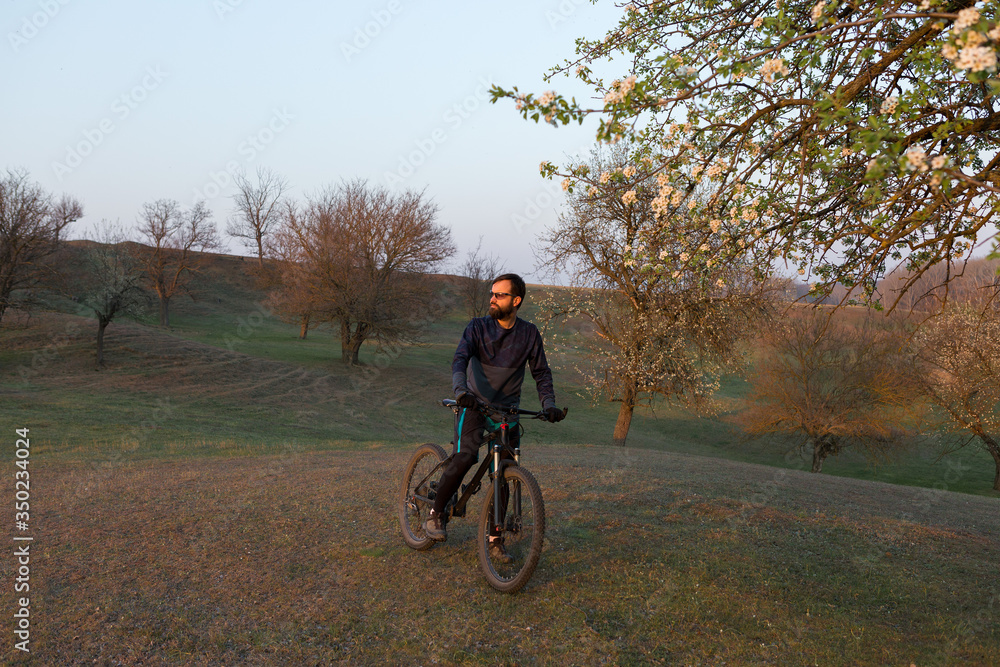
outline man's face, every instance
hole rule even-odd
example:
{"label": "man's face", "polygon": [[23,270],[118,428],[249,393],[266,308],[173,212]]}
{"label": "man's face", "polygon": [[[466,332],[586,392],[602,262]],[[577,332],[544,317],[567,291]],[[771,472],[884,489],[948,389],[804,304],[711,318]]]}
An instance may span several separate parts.
{"label": "man's face", "polygon": [[507,279],[493,284],[489,310],[489,315],[495,319],[500,320],[506,319],[516,311],[516,307],[521,301],[520,297],[513,296],[513,283]]}

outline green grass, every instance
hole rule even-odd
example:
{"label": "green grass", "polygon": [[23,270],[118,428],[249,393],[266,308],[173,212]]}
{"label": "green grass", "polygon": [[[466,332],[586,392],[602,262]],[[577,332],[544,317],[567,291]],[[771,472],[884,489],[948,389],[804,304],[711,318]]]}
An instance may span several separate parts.
{"label": "green grass", "polygon": [[[251,279],[240,273],[245,264],[233,258],[222,258],[192,285],[198,300],[174,297],[170,330],[156,326],[152,312],[141,323],[114,322],[107,332],[108,369],[98,374],[91,370],[94,322],[82,317],[36,315],[30,327],[14,322],[0,329],[0,340],[12,343],[0,349],[0,390],[5,392],[0,417],[36,426],[44,445],[55,455],[88,457],[92,444],[132,439],[149,412],[165,402],[171,410],[171,419],[143,431],[136,452],[162,453],[164,446],[239,439],[258,447],[293,441],[314,449],[345,440],[367,443],[389,439],[406,442],[436,441],[446,446],[451,437],[450,415],[436,401],[449,395],[452,353],[467,319],[459,308],[444,309],[423,334],[423,344],[377,356],[373,345],[362,347],[360,370],[342,366],[338,338],[326,325],[312,329],[305,340],[298,339],[298,328],[269,313]],[[662,450],[796,469],[809,465],[795,442],[776,438],[748,442],[727,422],[725,414],[701,416],[661,401],[636,410],[628,440],[629,447]],[[946,456],[926,445],[876,465],[849,450],[825,462],[824,474],[991,495],[992,461],[975,446]],[[578,352],[553,344],[548,354],[554,369],[559,404],[570,408],[570,418],[557,426],[527,422],[526,445],[609,443],[619,404],[592,404],[570,368]],[[73,342],[58,345],[53,356],[24,383],[17,370],[28,366],[68,326],[78,331]],[[725,379],[717,397],[732,408],[747,386],[736,377]],[[531,377],[525,382],[524,407],[538,407]],[[80,312],[75,304],[55,301],[65,311]],[[530,298],[523,314],[530,319],[535,307]]]}

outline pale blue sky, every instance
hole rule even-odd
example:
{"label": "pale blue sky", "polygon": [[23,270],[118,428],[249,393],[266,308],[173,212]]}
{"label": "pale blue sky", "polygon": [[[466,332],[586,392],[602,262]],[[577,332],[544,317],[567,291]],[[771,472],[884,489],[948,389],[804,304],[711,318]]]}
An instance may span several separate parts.
{"label": "pale blue sky", "polygon": [[[462,257],[483,234],[485,246],[530,280],[538,279],[529,245],[542,227],[555,221],[561,198],[556,184],[538,177],[538,163],[586,152],[593,143],[594,125],[555,128],[521,120],[509,100],[490,105],[486,93],[489,82],[538,93],[550,88],[580,94],[566,78],[544,85],[541,75],[573,54],[575,37],[604,35],[622,13],[611,1],[595,6],[581,0],[491,3],[382,1],[345,3],[247,0],[184,0],[176,2],[83,2],[79,0],[0,0],[4,104],[0,106],[0,121],[6,129],[0,142],[1,168],[23,167],[48,190],[73,194],[85,204],[86,218],[70,230],[77,237],[102,218],[133,224],[141,203],[167,197],[188,206],[200,195],[207,200],[221,232],[231,208],[227,169],[266,166],[286,177],[296,198],[343,178],[359,177],[398,188],[423,189],[441,207],[439,221],[451,228]],[[243,252],[234,240],[229,248]]]}

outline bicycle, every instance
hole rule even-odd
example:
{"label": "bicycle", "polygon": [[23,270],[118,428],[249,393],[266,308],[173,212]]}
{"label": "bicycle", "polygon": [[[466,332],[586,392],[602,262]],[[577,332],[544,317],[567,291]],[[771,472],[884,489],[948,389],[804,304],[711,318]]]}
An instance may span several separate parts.
{"label": "bicycle", "polygon": [[[540,557],[544,538],[545,522],[544,503],[540,487],[532,474],[520,465],[520,447],[510,448],[508,433],[511,426],[517,428],[519,424],[511,419],[517,415],[548,421],[545,413],[520,409],[500,408],[479,403],[477,408],[500,426],[482,441],[490,455],[485,457],[468,484],[463,484],[449,500],[441,517],[446,524],[451,518],[464,516],[469,499],[480,490],[483,477],[489,472],[493,493],[486,498],[481,509],[478,537],[478,560],[487,582],[497,591],[513,593],[521,589],[531,577]],[[406,467],[399,495],[399,517],[405,543],[415,550],[428,550],[436,542],[424,534],[423,523],[434,504],[438,480],[452,459],[437,444],[427,443],[419,447]],[[501,526],[501,538],[512,561],[507,563],[490,555],[490,539],[492,526]],[[443,399],[440,403],[458,414],[459,408],[454,399]],[[505,508],[501,495],[506,485],[508,501]],[[500,458],[505,450],[514,458]]]}

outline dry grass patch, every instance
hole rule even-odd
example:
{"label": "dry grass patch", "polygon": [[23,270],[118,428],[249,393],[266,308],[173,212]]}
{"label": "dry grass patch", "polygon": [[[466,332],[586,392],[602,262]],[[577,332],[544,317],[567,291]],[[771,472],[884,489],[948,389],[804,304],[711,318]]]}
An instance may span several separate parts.
{"label": "dry grass patch", "polygon": [[[425,553],[412,552],[401,543],[392,499],[410,449],[387,449],[165,461],[126,461],[103,472],[80,464],[34,462],[33,495],[37,502],[33,611],[35,657],[51,664],[508,664],[950,664],[990,664],[1000,649],[996,619],[998,590],[988,588],[1000,551],[996,500],[953,495],[930,518],[902,521],[895,516],[908,510],[903,488],[854,481],[854,492],[879,496],[880,511],[845,510],[829,479],[787,476],[768,503],[751,502],[774,469],[652,452],[632,452],[629,464],[607,465],[622,453],[590,448],[538,447],[526,461],[545,489],[549,528],[542,562],[525,592],[511,597],[492,592],[478,572],[474,550],[476,501],[467,517],[452,524],[449,541]],[[951,528],[978,521],[980,528]]]}

